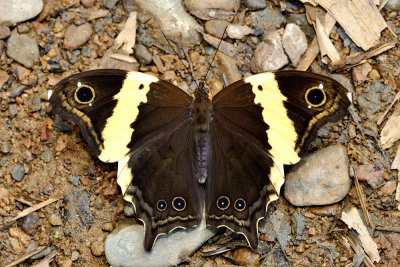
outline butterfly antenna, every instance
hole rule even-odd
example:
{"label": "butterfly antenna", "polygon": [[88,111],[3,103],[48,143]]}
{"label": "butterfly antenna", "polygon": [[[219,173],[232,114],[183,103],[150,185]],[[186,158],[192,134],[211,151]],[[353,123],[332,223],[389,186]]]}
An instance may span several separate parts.
{"label": "butterfly antenna", "polygon": [[226,32],[227,28],[228,27],[226,27],[222,35],[221,39],[215,52],[211,62],[210,63],[209,67],[203,79],[202,83],[204,83],[208,74],[208,73],[210,70],[213,62],[216,56],[218,51],[219,51],[219,48],[223,40],[223,38]]}
{"label": "butterfly antenna", "polygon": [[[161,29],[161,32],[164,37],[168,43],[168,44],[174,52],[176,56],[177,56],[181,63],[184,67],[187,72],[190,73],[191,73],[186,66],[182,60],[179,56],[176,51],[172,45],[169,40],[163,32]],[[197,87],[199,86],[195,80],[193,81],[195,82]]]}

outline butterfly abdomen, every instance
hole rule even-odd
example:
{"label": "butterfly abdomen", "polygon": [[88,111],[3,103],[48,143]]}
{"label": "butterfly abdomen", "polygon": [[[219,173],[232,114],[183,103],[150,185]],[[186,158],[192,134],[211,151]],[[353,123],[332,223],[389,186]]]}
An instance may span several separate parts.
{"label": "butterfly abdomen", "polygon": [[195,154],[194,175],[198,182],[202,184],[206,181],[208,173],[208,168],[210,160],[210,116],[211,102],[205,92],[199,89],[196,93],[196,97],[193,103],[194,108],[193,112],[194,130]]}

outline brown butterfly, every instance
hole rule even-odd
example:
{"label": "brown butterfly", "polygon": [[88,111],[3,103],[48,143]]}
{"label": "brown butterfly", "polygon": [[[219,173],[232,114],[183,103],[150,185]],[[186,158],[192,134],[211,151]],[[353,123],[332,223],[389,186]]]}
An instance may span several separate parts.
{"label": "brown butterfly", "polygon": [[293,164],[299,161],[316,135],[319,128],[328,122],[338,120],[344,116],[351,101],[350,95],[344,87],[334,80],[324,76],[307,72],[287,71],[261,73],[238,81],[223,89],[210,100],[204,86],[197,87],[193,98],[174,85],[147,74],[117,70],[97,70],[80,73],[63,79],[50,92],[50,102],[54,111],[64,119],[71,120],[81,128],[83,136],[97,156],[104,162],[118,162],[118,181],[125,199],[133,204],[138,218],[145,224],[145,248],[150,251],[156,238],[177,228],[185,229],[199,225],[203,219],[211,227],[226,227],[245,236],[252,248],[256,248],[258,243],[258,221],[265,216],[268,203],[277,199],[284,180],[283,165]]}

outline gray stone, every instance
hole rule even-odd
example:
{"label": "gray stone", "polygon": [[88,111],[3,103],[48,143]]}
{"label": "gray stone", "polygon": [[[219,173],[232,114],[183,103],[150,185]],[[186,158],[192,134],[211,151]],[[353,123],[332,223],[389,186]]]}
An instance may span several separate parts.
{"label": "gray stone", "polygon": [[108,9],[110,9],[114,8],[117,3],[120,0],[104,0],[103,3],[104,7]]}
{"label": "gray stone", "polygon": [[258,45],[251,60],[250,64],[250,68],[252,72],[256,73],[270,71],[279,69],[288,64],[288,59],[283,49],[281,41],[281,36],[279,31],[274,31],[265,36],[265,40]]}
{"label": "gray stone", "polygon": [[304,216],[298,211],[296,211],[292,216],[292,226],[293,224],[296,228],[296,240],[300,240],[302,239],[302,235],[305,227],[305,223]]}
{"label": "gray stone", "polygon": [[73,175],[72,178],[72,184],[75,186],[79,186],[80,178],[81,177],[77,175]]}
{"label": "gray stone", "polygon": [[10,96],[13,98],[14,98],[22,94],[26,88],[26,86],[24,85],[20,85],[20,86],[13,88],[14,87],[10,87],[8,91],[10,92]]}
{"label": "gray stone", "polygon": [[350,190],[351,182],[348,172],[348,158],[346,148],[341,145],[332,145],[306,156],[287,173],[284,186],[284,196],[292,205],[299,206],[322,205],[327,205],[335,203],[343,199]]}
{"label": "gray stone", "polygon": [[96,21],[96,23],[94,25],[94,30],[97,34],[99,32],[103,29],[104,25],[104,22],[100,21]]}
{"label": "gray stone", "polygon": [[277,210],[271,215],[270,219],[276,234],[277,239],[283,251],[284,251],[288,248],[289,242],[291,238],[291,232],[290,219],[287,215],[279,210]]}
{"label": "gray stone", "polygon": [[12,178],[18,182],[22,181],[23,177],[24,177],[25,173],[24,167],[20,164],[16,164],[12,169],[11,174]]}
{"label": "gray stone", "polygon": [[266,0],[244,0],[243,3],[245,6],[251,10],[260,10],[266,8],[267,4],[266,5]]}
{"label": "gray stone", "polygon": [[135,55],[137,59],[138,59],[141,64],[146,65],[150,64],[152,61],[152,55],[149,51],[145,46],[141,44],[137,44],[135,47]]}
{"label": "gray stone", "polygon": [[19,34],[15,29],[11,35],[8,39],[7,44],[7,48],[6,52],[9,57],[28,68],[35,66],[39,58],[39,51],[38,46],[36,41],[33,37],[28,34]]}
{"label": "gray stone", "polygon": [[31,100],[32,106],[32,110],[33,112],[38,111],[41,109],[41,101],[39,95],[35,94],[35,96],[34,94]]}
{"label": "gray stone", "polygon": [[307,49],[308,46],[306,36],[304,32],[295,24],[291,23],[286,25],[285,30],[282,36],[282,45],[284,48],[286,53],[289,57],[291,62],[292,62],[293,66],[297,66],[299,62],[301,57]]}
{"label": "gray stone", "polygon": [[49,150],[45,150],[47,151],[42,152],[40,156],[41,159],[46,163],[52,162],[51,161],[54,157],[54,152]]}
{"label": "gray stone", "polygon": [[42,11],[43,7],[43,0],[28,0],[30,1],[22,0],[0,0],[0,24],[14,24],[28,20],[38,15]]}
{"label": "gray stone", "polygon": [[266,8],[260,11],[255,12],[249,15],[250,22],[251,22],[249,26],[258,30],[261,30],[265,32],[271,31],[282,27],[286,21],[286,19],[278,7],[274,7],[273,5],[269,4],[268,4]]}
{"label": "gray stone", "polygon": [[208,229],[202,224],[198,227],[187,230],[178,229],[166,235],[158,237],[150,253],[144,250],[144,230],[143,225],[131,224],[131,220],[126,223],[119,225],[108,237],[105,243],[105,253],[108,263],[113,266],[174,266],[180,263],[183,259],[191,254],[206,241],[214,235],[214,232]]}

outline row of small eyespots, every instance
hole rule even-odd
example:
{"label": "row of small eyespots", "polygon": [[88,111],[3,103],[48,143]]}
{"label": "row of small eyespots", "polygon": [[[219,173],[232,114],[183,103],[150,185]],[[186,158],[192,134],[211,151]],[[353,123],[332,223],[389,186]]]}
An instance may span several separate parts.
{"label": "row of small eyespots", "polygon": [[[177,196],[179,197],[175,197],[172,201],[172,207],[177,211],[183,211],[186,207],[186,202],[183,197]],[[156,205],[157,209],[160,211],[165,211],[167,208],[167,202],[164,200],[159,200]]]}
{"label": "row of small eyespots", "polygon": [[[217,200],[217,207],[221,210],[225,210],[229,208],[230,204],[230,199],[226,196],[220,196]],[[240,198],[239,198],[235,200],[234,204],[234,208],[238,211],[244,211],[246,207],[246,202],[244,199]]]}
{"label": "row of small eyespots", "polygon": [[[183,197],[177,196],[179,197],[175,197],[172,201],[172,207],[177,211],[183,211],[186,207],[186,202]],[[228,197],[224,196],[220,196],[217,201],[216,206],[221,210],[226,210],[230,205],[230,201]],[[246,203],[244,199],[240,198],[238,198],[234,203],[234,207],[237,211],[241,211],[245,210],[246,206]],[[159,200],[156,205],[156,206],[159,211],[163,211],[167,209],[167,202],[164,200]]]}

